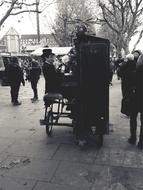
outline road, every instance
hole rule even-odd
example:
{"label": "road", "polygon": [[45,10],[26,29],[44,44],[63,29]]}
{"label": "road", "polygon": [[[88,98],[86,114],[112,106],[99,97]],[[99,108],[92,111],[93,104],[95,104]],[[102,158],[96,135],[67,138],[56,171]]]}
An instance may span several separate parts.
{"label": "road", "polygon": [[39,119],[43,118],[44,112],[43,96],[44,92],[44,80],[42,77],[38,85],[39,93],[39,101],[35,103],[31,103],[30,98],[32,98],[32,91],[28,82],[27,82],[25,87],[21,86],[19,97],[22,102],[22,106],[12,106],[10,100],[9,87],[0,87],[0,190],[143,190],[143,182],[142,178],[143,174],[143,152],[137,149],[137,147],[129,145],[127,141],[129,134],[129,119],[123,116],[120,112],[121,94],[120,83],[114,75],[113,86],[110,86],[110,134],[104,137],[104,145],[100,150],[95,147],[90,147],[82,152],[73,142],[72,129],[67,127],[54,127],[52,138],[46,137],[45,128],[39,124]]}

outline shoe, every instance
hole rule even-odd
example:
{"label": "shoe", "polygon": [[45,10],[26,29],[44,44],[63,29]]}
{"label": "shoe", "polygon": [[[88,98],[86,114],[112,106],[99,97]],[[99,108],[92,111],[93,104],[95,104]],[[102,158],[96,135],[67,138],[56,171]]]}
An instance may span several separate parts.
{"label": "shoe", "polygon": [[143,142],[141,142],[139,141],[137,145],[139,149],[143,149]]}
{"label": "shoe", "polygon": [[18,106],[22,104],[21,102],[13,102],[14,107],[15,106]]}
{"label": "shoe", "polygon": [[136,143],[136,138],[129,137],[131,138],[128,139],[128,143],[132,145],[135,145]]}
{"label": "shoe", "polygon": [[32,103],[33,102],[38,100],[37,96],[36,98],[31,98]]}

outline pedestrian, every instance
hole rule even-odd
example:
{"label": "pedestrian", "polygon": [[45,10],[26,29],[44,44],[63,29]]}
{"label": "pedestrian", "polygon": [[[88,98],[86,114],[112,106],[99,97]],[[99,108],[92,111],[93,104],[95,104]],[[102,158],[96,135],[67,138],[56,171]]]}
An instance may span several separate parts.
{"label": "pedestrian", "polygon": [[11,91],[10,89],[11,99],[11,103],[15,106],[21,105],[21,102],[18,101],[18,97],[21,81],[24,87],[25,83],[23,75],[23,72],[18,63],[18,61],[17,57],[11,57],[11,60],[7,68],[7,77],[10,85]]}
{"label": "pedestrian", "polygon": [[139,139],[138,143],[138,147],[139,149],[143,149],[143,55],[141,55],[138,60],[136,66],[136,82],[135,97],[136,98],[132,99],[132,105],[134,105],[134,107],[132,107],[132,110],[130,116],[130,138],[128,140],[129,143],[133,145],[134,144],[136,144],[137,136],[137,117],[140,112],[140,122],[141,122]]}
{"label": "pedestrian", "polygon": [[110,61],[109,74],[109,83],[112,87],[112,83],[114,71],[114,62],[112,61],[112,57],[110,57]]}
{"label": "pedestrian", "polygon": [[122,113],[128,116],[130,115],[130,105],[129,100],[130,102],[130,98],[132,95],[132,93],[135,89],[135,78],[136,66],[136,62],[134,60],[134,55],[132,54],[128,54],[126,57],[125,61],[120,66],[117,71],[118,76],[121,78],[121,85],[122,95],[121,112]]}
{"label": "pedestrian", "polygon": [[38,100],[38,94],[37,85],[40,78],[41,73],[41,69],[39,65],[38,61],[37,61],[34,59],[32,59],[31,64],[31,68],[30,66],[27,78],[31,83],[31,87],[33,91],[34,95],[32,99],[31,97],[31,101],[34,102]]}

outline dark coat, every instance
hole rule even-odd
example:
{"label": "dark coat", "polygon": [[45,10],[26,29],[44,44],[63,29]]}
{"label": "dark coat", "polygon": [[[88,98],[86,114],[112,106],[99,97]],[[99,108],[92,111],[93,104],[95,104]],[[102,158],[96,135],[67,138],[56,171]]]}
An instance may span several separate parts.
{"label": "dark coat", "polygon": [[123,95],[121,107],[121,112],[124,114],[129,115],[135,111],[136,111],[136,93],[135,95],[136,89],[136,62],[134,61],[128,60],[128,61],[123,63],[119,68],[118,70],[118,74],[121,78],[122,84],[122,95]]}
{"label": "dark coat", "polygon": [[123,93],[123,97],[129,96],[133,91],[134,89],[135,91],[136,81],[135,83],[136,79],[136,62],[134,61],[128,60],[130,61],[125,62],[120,66],[118,70],[118,74],[121,78],[122,86]]}
{"label": "dark coat", "polygon": [[7,77],[10,84],[10,85],[13,84],[20,84],[22,81],[23,85],[24,83],[23,71],[22,70],[18,64],[14,64],[12,63],[8,65],[7,70]]}
{"label": "dark coat", "polygon": [[137,69],[136,74],[137,72],[136,77],[136,90],[137,104],[137,108],[139,112],[143,113],[143,54],[139,59],[137,63]]}
{"label": "dark coat", "polygon": [[41,73],[41,71],[40,66],[36,65],[38,66],[32,66],[29,71],[29,77],[28,75],[29,79],[27,80],[34,81],[38,81],[40,77]]}
{"label": "dark coat", "polygon": [[59,87],[59,84],[58,75],[54,66],[52,63],[44,62],[43,66],[42,67],[43,74],[46,82],[45,90],[46,94],[48,92],[57,92]]}

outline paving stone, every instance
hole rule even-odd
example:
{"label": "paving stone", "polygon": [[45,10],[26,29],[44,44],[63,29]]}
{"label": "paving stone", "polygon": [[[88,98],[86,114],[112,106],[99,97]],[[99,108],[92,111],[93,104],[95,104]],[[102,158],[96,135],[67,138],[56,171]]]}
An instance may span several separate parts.
{"label": "paving stone", "polygon": [[0,190],[32,190],[32,189],[36,182],[33,180],[28,180],[20,179],[12,177],[8,177],[0,176]]}
{"label": "paving stone", "polygon": [[119,186],[119,183],[121,187],[126,190],[138,190],[143,189],[143,182],[142,178],[143,174],[143,170],[138,168],[138,169],[133,168],[119,167],[113,167],[110,169],[111,175],[111,181],[110,188],[115,186],[115,184]]}
{"label": "paving stone", "polygon": [[29,138],[35,131],[30,131],[30,129],[23,128],[19,128],[17,125],[17,127],[13,128],[15,127],[9,128],[4,127],[0,129],[1,130],[0,137],[6,138],[10,138],[17,139],[15,138],[25,139]]}
{"label": "paving stone", "polygon": [[143,151],[140,151],[140,149],[137,153],[137,158],[138,164],[138,168],[143,168]]}
{"label": "paving stone", "polygon": [[[18,178],[22,179],[37,180],[50,181],[54,174],[57,168],[58,164],[58,162],[57,161],[49,160],[46,161],[38,159],[40,160],[37,160],[31,159],[24,162],[21,162],[21,160],[19,164],[19,162],[9,169],[4,169],[6,168],[0,169],[0,174],[4,175],[5,176]],[[7,166],[9,166],[9,162],[10,163],[15,162],[18,160],[25,159],[22,157],[10,157],[2,164]]]}
{"label": "paving stone", "polygon": [[0,138],[0,153],[9,147],[14,143],[14,140],[7,138]]}
{"label": "paving stone", "polygon": [[98,166],[86,164],[72,163],[66,162],[62,162],[58,169],[57,170],[55,175],[51,182],[56,184],[67,185],[78,187],[83,188],[81,187],[87,188],[87,189],[92,187],[93,184],[95,184],[102,189],[102,187],[107,186],[108,180],[108,167],[102,166]]}
{"label": "paving stone", "polygon": [[125,154],[124,163],[123,161],[123,166],[129,167],[133,167],[137,168],[138,166],[138,156],[136,152],[126,151]]}
{"label": "paving stone", "polygon": [[78,147],[79,146],[73,145],[62,144],[54,156],[53,159],[57,160],[73,162],[86,163],[93,163],[97,155],[98,150],[94,149],[96,148],[84,151],[80,151]]}
{"label": "paving stone", "polygon": [[116,165],[114,166],[122,166],[123,164],[124,159],[125,155],[125,152],[122,150],[112,150],[111,148],[110,153],[110,165],[112,166]]}
{"label": "paving stone", "polygon": [[78,188],[70,186],[66,186],[54,184],[43,182],[38,182],[38,183],[33,190],[90,190],[86,188],[88,187],[76,187]]}
{"label": "paving stone", "polygon": [[97,155],[97,156],[95,160],[95,164],[98,164],[103,165],[101,164],[105,165],[109,165],[110,163],[110,149],[107,149],[103,147],[104,148],[101,148]]}
{"label": "paving stone", "polygon": [[26,140],[17,140],[17,141],[10,146],[12,147],[7,148],[5,152],[9,155],[25,156],[30,157],[36,158],[47,159],[51,158],[57,149],[58,145],[56,144],[46,144],[46,143],[44,144],[36,142],[32,142],[31,140],[24,141]]}

